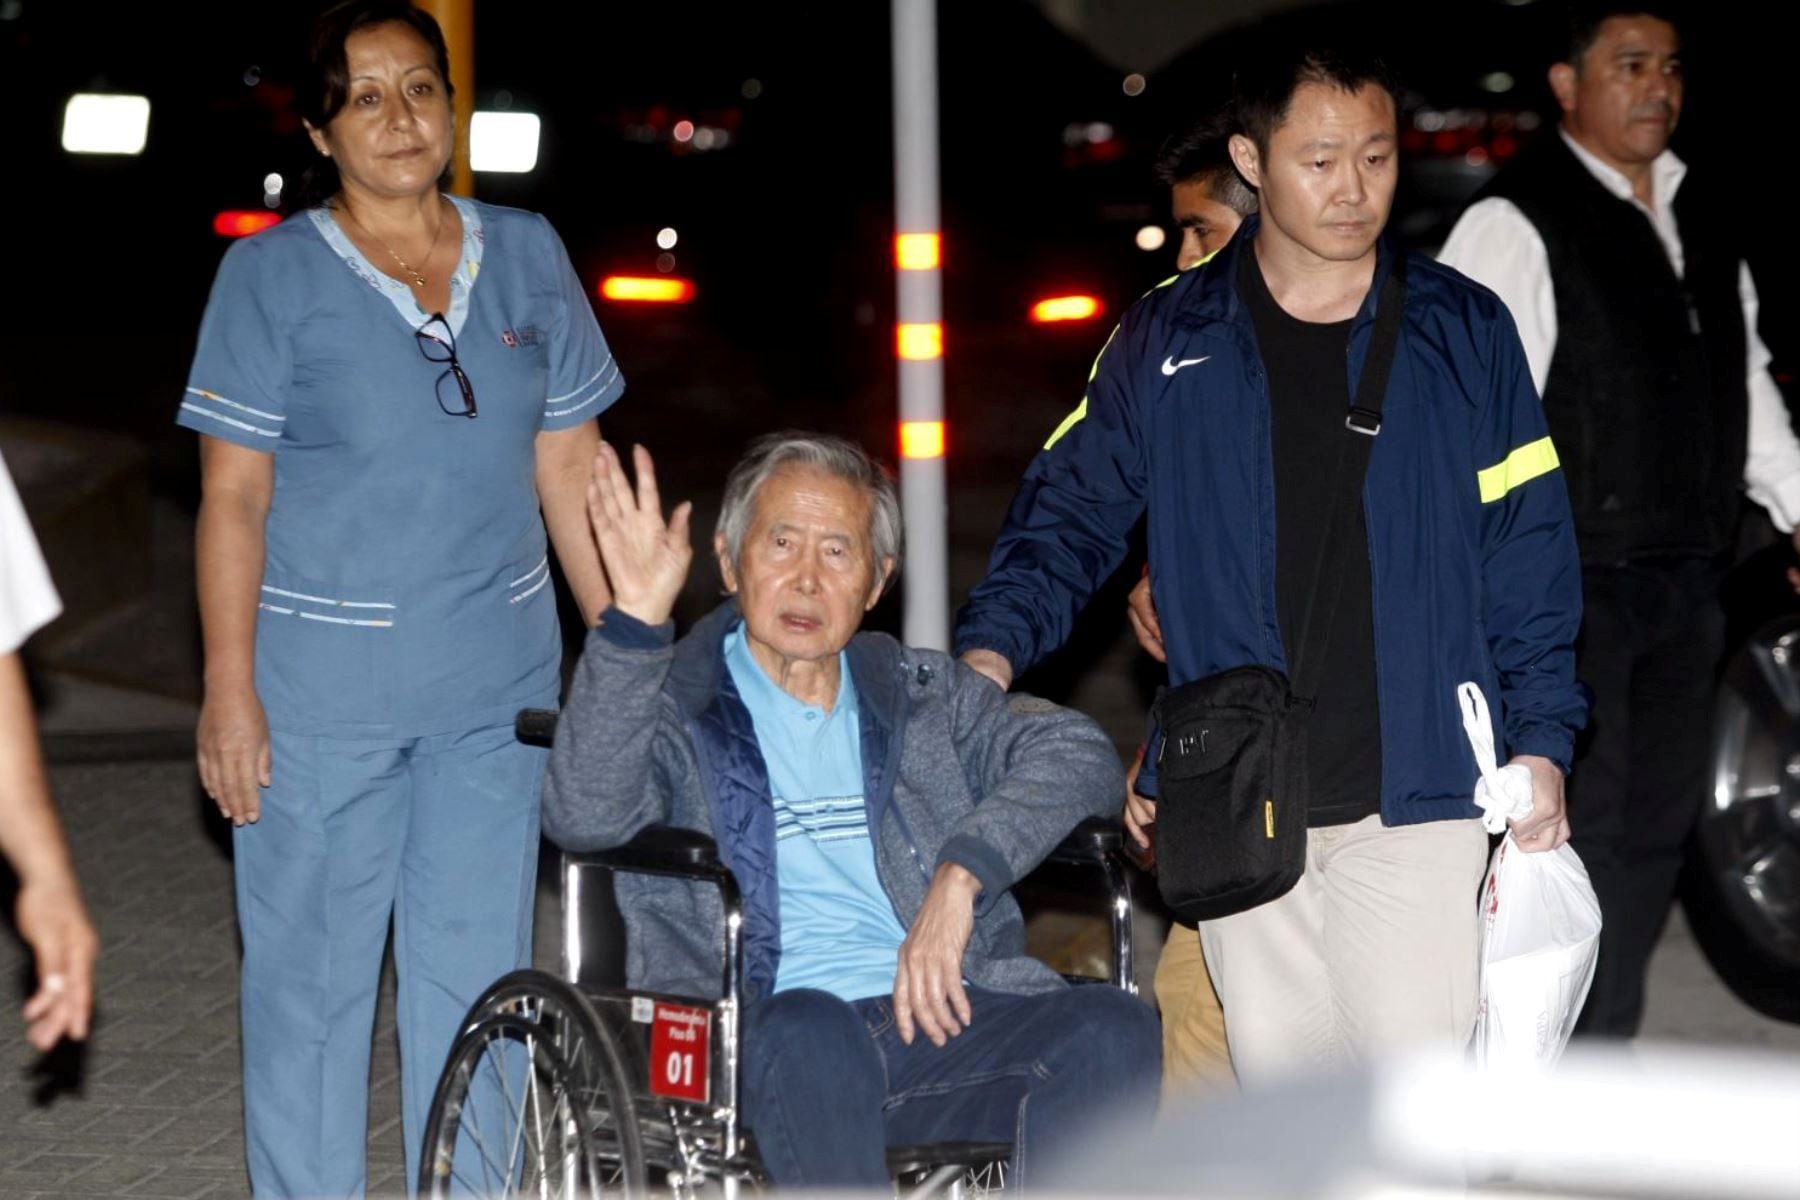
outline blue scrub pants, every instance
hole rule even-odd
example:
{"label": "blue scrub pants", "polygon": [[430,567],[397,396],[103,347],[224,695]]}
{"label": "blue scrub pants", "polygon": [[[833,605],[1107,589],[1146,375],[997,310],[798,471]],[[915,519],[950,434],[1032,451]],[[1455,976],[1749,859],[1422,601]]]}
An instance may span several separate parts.
{"label": "blue scrub pants", "polygon": [[391,915],[394,928],[404,1136],[409,1194],[416,1183],[422,1133],[436,1083],[465,1011],[497,977],[529,962],[538,847],[540,790],[548,752],[518,744],[509,725],[413,739],[368,741],[272,734],[273,786],[263,793],[261,820],[235,830],[236,893],[243,952],[241,999],[247,1156],[253,1191],[257,1197],[360,1197],[364,1190],[371,1039],[383,951]]}

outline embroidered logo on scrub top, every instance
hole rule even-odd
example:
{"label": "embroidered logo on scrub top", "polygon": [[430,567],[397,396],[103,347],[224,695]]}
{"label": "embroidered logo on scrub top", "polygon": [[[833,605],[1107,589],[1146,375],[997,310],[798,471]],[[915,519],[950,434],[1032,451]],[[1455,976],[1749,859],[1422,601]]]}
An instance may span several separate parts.
{"label": "embroidered logo on scrub top", "polygon": [[510,348],[516,348],[521,345],[533,346],[538,344],[540,340],[540,332],[535,327],[527,326],[521,326],[516,332],[511,329],[502,329],[500,336],[503,344]]}

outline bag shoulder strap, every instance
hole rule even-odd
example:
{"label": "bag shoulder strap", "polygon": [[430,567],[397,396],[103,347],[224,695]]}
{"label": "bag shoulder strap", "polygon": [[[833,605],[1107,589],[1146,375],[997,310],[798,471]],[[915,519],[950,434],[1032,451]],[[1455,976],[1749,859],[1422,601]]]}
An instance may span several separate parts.
{"label": "bag shoulder strap", "polygon": [[1405,251],[1397,247],[1392,252],[1390,270],[1378,299],[1373,331],[1353,401],[1344,421],[1347,435],[1340,449],[1334,473],[1333,502],[1328,514],[1329,530],[1319,553],[1297,652],[1289,663],[1293,692],[1310,699],[1316,695],[1318,676],[1336,614],[1356,522],[1360,516],[1359,500],[1375,438],[1379,435],[1386,392],[1401,327],[1406,290]]}

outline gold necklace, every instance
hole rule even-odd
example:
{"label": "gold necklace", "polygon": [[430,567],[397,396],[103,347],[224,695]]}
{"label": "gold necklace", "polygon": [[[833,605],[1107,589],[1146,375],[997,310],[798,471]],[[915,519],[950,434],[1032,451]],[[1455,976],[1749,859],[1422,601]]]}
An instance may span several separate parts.
{"label": "gold necklace", "polygon": [[[410,265],[384,241],[370,232],[350,212],[347,205],[340,203],[339,209],[364,236],[374,241],[388,253],[406,274],[412,276],[413,286],[423,288],[427,286],[428,280],[424,275]],[[425,261],[429,263],[439,239],[447,222],[447,218],[441,217],[439,225],[429,245]]]}

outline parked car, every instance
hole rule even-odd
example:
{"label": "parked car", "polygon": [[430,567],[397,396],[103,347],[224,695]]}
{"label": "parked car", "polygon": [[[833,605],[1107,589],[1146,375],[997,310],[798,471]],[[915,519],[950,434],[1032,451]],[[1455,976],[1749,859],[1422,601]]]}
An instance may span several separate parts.
{"label": "parked car", "polygon": [[1800,1022],[1800,604],[1784,575],[1795,559],[1784,539],[1748,555],[1728,576],[1724,592],[1731,649],[1722,665],[1714,721],[1712,789],[1695,827],[1683,881],[1684,909],[1710,962],[1740,999],[1767,1015]]}

